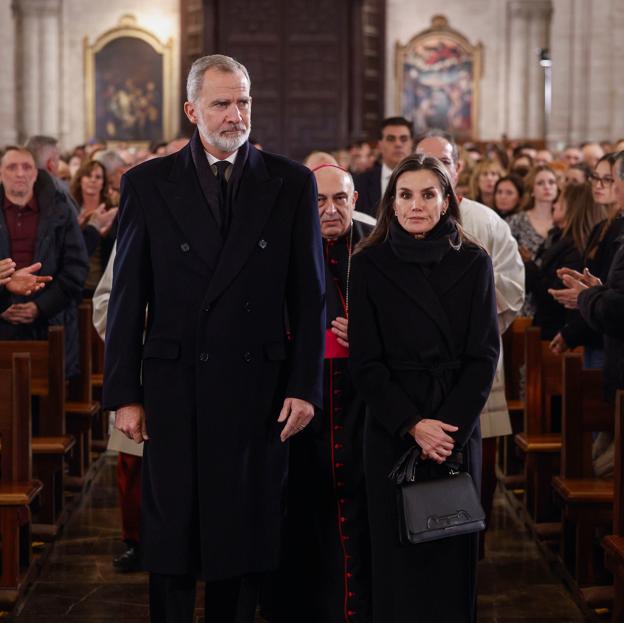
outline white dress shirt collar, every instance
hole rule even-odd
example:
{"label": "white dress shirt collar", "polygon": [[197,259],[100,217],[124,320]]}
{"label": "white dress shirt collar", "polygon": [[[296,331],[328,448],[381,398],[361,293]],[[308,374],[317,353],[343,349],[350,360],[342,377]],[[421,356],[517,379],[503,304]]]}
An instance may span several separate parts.
{"label": "white dress shirt collar", "polygon": [[[208,160],[209,166],[211,166],[217,162],[221,161],[208,152],[209,151],[204,150],[207,158]],[[238,153],[238,149],[237,151],[233,153],[225,159],[224,160],[229,162],[233,165],[235,162]]]}
{"label": "white dress shirt collar", "polygon": [[382,163],[381,180],[381,195],[383,196],[388,185],[390,178],[392,174],[393,170],[388,167],[385,163]]}

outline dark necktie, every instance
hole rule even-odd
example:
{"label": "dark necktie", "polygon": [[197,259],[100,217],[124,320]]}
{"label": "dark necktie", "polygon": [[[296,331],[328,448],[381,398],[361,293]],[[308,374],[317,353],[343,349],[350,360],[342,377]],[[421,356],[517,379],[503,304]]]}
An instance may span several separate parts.
{"label": "dark necktie", "polygon": [[229,227],[229,212],[227,186],[226,172],[230,166],[230,161],[218,161],[214,163],[217,172],[216,176],[219,189],[219,210],[221,221],[221,229],[223,233],[226,233]]}

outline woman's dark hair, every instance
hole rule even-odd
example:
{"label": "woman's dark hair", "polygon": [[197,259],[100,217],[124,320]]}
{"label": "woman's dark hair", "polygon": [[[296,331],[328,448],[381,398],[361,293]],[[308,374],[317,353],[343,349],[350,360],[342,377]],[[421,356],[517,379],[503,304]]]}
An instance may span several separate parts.
{"label": "woman's dark hair", "polygon": [[496,183],[494,189],[494,209],[499,210],[496,206],[496,193],[500,184],[504,182],[510,182],[516,189],[518,193],[518,202],[515,208],[506,214],[506,216],[516,213],[520,210],[522,200],[525,190],[524,180],[519,176],[512,173],[504,177],[499,178]]}
{"label": "woman's dark hair", "polygon": [[98,167],[101,169],[103,177],[103,186],[100,194],[100,198],[99,202],[105,204],[107,208],[112,207],[109,196],[108,189],[108,182],[105,168],[100,162],[93,160],[89,160],[82,163],[70,183],[70,193],[80,207],[83,207],[84,199],[82,192],[81,181],[83,177],[90,175],[94,168]]}
{"label": "woman's dark hair", "polygon": [[[509,171],[520,176],[521,177],[525,178],[530,171],[532,170],[534,162],[532,157],[527,154],[520,153],[513,157],[510,167]],[[529,163],[528,168],[517,164],[519,160],[524,158],[527,159]]]}
{"label": "woman's dark hair", "polygon": [[[443,198],[448,198],[449,202],[445,218],[452,218],[460,226],[460,219],[459,202],[455,193],[449,176],[445,167],[437,158],[420,155],[411,155],[402,160],[392,173],[388,185],[377,210],[377,223],[374,229],[368,237],[359,243],[357,251],[379,244],[387,239],[391,223],[394,218],[394,206],[396,194],[397,181],[400,176],[407,172],[426,171],[432,172],[438,179]],[[459,226],[460,236],[464,241],[465,237]]]}
{"label": "woman's dark hair", "polygon": [[592,174],[592,169],[587,163],[583,162],[578,163],[570,166],[568,170],[579,170],[585,175],[586,181],[590,181],[589,180]]}
{"label": "woman's dark hair", "polygon": [[570,236],[581,254],[585,251],[589,237],[595,226],[606,218],[607,212],[604,207],[594,202],[591,187],[587,184],[568,184],[563,192],[562,199],[566,207],[566,224],[562,231],[562,236]]}
{"label": "woman's dark hair", "polygon": [[498,161],[501,166],[505,171],[509,170],[510,160],[506,150],[501,144],[497,143],[489,143],[486,148],[486,154],[488,158]]}
{"label": "woman's dark hair", "polygon": [[[535,205],[535,200],[533,194],[533,189],[538,175],[543,172],[549,172],[557,181],[557,176],[555,170],[548,165],[540,165],[533,168],[530,172],[525,181],[525,195],[522,204],[522,208],[525,212],[531,210]],[[555,201],[559,198],[560,190],[559,189]]]}

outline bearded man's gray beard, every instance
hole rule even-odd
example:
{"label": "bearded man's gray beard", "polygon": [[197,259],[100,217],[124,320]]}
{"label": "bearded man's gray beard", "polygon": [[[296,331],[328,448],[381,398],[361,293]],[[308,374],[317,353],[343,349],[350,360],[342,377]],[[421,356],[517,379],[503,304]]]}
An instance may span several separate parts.
{"label": "bearded man's gray beard", "polygon": [[209,132],[203,128],[199,128],[200,133],[206,142],[223,152],[230,153],[239,149],[248,139],[250,135],[251,127],[250,125],[238,136],[233,136],[231,137],[223,136],[218,132]]}

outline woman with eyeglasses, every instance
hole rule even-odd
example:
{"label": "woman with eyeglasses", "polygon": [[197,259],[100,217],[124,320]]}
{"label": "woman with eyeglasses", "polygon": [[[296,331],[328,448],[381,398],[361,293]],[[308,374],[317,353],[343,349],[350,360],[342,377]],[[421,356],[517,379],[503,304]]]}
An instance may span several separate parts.
{"label": "woman with eyeglasses", "polygon": [[[617,201],[614,184],[614,166],[622,152],[604,155],[598,162],[590,179],[594,201],[606,209],[607,217],[595,226],[589,238],[584,255],[584,265],[592,276],[599,278],[605,284],[614,257],[621,244],[621,240],[624,233],[624,205]],[[589,368],[601,368],[603,364],[603,336],[590,329],[577,312],[571,321],[556,335],[551,344],[551,348],[557,353],[580,345],[584,345],[584,365]],[[556,300],[563,305],[575,307],[575,301],[569,300],[575,294],[565,289],[550,292]]]}

